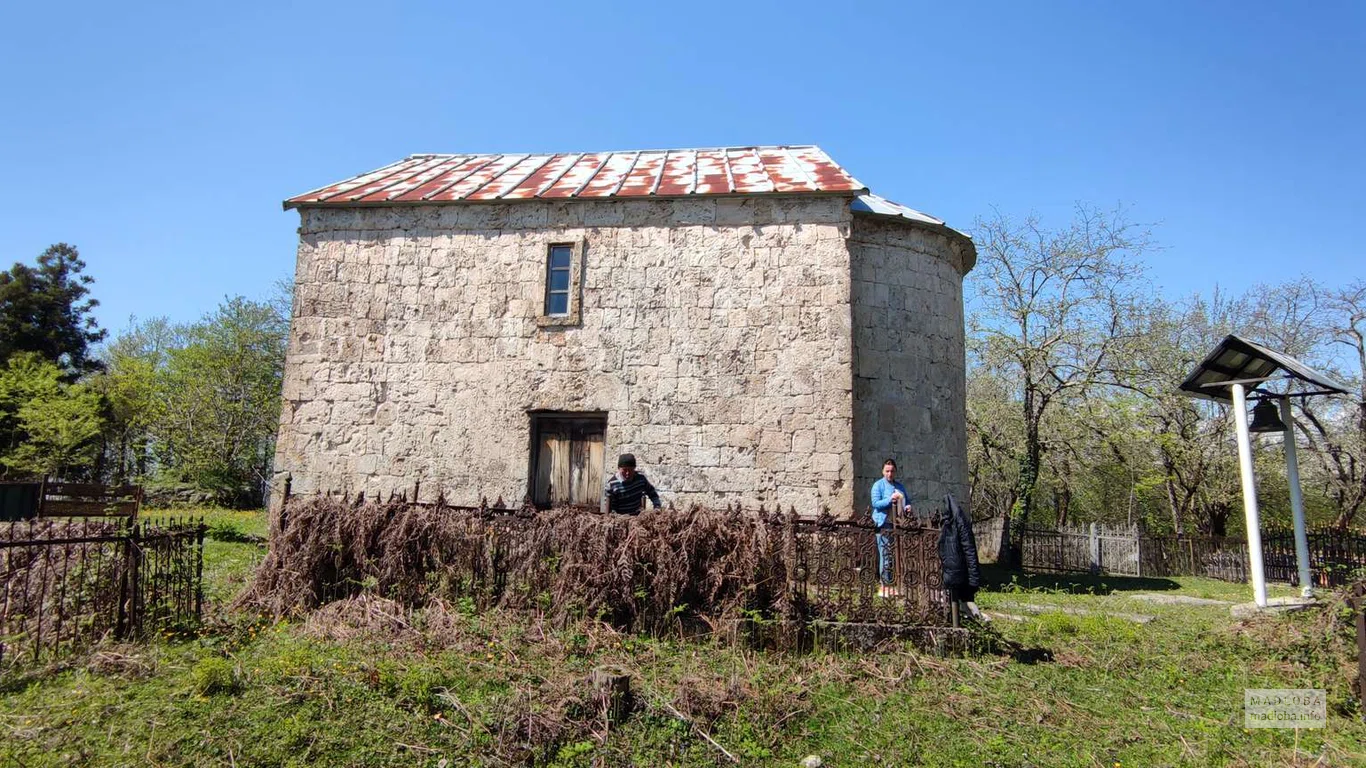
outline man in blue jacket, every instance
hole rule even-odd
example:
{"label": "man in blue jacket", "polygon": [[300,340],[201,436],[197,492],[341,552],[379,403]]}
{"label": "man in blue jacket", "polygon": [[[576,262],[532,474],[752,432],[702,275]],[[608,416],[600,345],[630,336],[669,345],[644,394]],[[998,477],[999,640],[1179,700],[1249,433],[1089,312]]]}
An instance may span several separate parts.
{"label": "man in blue jacket", "polygon": [[893,521],[893,513],[898,509],[904,509],[908,499],[908,494],[904,486],[895,480],[897,465],[893,459],[887,457],[882,468],[882,478],[873,484],[871,493],[872,517],[877,532],[876,541],[878,551],[880,587],[879,594],[884,597],[896,595],[892,575],[892,538],[889,532]]}

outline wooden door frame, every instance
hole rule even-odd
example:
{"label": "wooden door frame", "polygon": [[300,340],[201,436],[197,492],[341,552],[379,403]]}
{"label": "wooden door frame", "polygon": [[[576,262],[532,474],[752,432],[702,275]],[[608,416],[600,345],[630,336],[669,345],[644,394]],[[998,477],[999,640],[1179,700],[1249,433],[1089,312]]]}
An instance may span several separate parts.
{"label": "wooden door frame", "polygon": [[549,504],[543,504],[535,499],[536,478],[539,467],[539,438],[542,425],[548,422],[563,421],[600,421],[603,429],[604,447],[604,462],[606,462],[605,446],[608,423],[608,411],[567,411],[538,409],[527,411],[528,419],[528,473],[526,477],[526,497],[539,508],[548,508]]}

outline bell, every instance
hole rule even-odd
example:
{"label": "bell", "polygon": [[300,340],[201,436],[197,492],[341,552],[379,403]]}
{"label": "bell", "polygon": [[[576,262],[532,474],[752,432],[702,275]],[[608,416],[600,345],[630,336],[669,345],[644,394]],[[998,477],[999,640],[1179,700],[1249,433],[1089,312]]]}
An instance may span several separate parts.
{"label": "bell", "polygon": [[1248,428],[1249,432],[1255,433],[1274,432],[1283,432],[1287,428],[1279,416],[1277,403],[1270,399],[1262,399],[1254,407],[1252,421]]}

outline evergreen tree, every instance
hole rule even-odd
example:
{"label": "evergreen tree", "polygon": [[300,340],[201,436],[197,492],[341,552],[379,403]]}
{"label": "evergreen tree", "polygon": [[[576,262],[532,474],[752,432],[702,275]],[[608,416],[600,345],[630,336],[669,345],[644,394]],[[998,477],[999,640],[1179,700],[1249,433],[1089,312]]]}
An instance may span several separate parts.
{"label": "evergreen tree", "polygon": [[62,367],[70,379],[100,369],[100,362],[91,355],[91,347],[105,338],[105,331],[99,329],[90,313],[99,303],[88,296],[93,277],[83,274],[85,264],[74,246],[59,242],[45,250],[38,258],[36,268],[17,262],[10,270],[0,273],[0,360],[7,360],[17,352],[34,352]]}
{"label": "evergreen tree", "polygon": [[58,478],[87,474],[99,446],[99,437],[102,426],[100,395],[84,385],[64,382],[62,369],[33,352],[21,352],[12,357],[0,373],[0,464],[20,477],[47,476]]}

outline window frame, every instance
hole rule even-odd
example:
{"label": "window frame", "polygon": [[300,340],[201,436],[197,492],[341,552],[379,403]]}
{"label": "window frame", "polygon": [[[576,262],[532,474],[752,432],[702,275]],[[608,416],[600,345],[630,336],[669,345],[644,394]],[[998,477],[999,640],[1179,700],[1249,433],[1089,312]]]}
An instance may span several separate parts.
{"label": "window frame", "polygon": [[[551,328],[576,326],[581,324],[582,273],[585,247],[584,241],[580,239],[573,241],[555,241],[546,243],[541,256],[543,263],[542,277],[544,287],[540,311],[537,317],[537,326],[544,328]],[[555,267],[553,261],[556,249],[569,248],[568,285],[564,291],[552,291],[552,276],[563,269]],[[551,300],[553,295],[564,295],[566,299],[566,311],[561,314],[550,314]]]}

